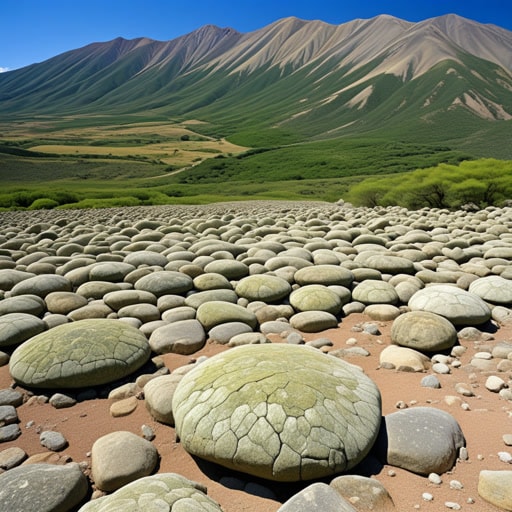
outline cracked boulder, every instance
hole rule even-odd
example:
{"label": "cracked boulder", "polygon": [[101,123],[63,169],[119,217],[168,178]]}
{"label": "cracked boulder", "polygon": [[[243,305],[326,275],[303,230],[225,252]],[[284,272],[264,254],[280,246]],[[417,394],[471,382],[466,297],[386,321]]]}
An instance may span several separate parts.
{"label": "cracked boulder", "polygon": [[178,385],[172,403],[177,433],[184,447],[189,453],[232,469],[275,481],[295,481],[315,479],[345,471],[359,463],[369,452],[378,434],[381,418],[381,401],[379,389],[361,370],[341,360],[322,353],[314,348],[282,344],[241,346],[213,356],[185,375]]}
{"label": "cracked boulder", "polygon": [[10,372],[15,381],[22,385],[38,388],[77,388],[100,385],[115,381],[132,373],[143,365],[149,359],[151,350],[145,336],[137,329],[123,322],[107,319],[88,319],[61,325],[37,335],[20,345],[12,354],[9,365]]}

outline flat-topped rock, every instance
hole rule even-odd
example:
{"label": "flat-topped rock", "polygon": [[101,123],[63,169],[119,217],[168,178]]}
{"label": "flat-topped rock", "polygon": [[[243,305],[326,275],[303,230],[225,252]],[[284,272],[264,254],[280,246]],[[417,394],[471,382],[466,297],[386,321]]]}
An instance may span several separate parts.
{"label": "flat-topped rock", "polygon": [[146,362],[150,355],[150,347],[144,335],[137,329],[119,321],[102,319],[91,319],[64,324],[37,335],[19,346],[13,353],[10,360],[9,367],[12,377],[19,383],[28,387],[47,388],[76,388],[103,384],[114,381],[132,373]]}

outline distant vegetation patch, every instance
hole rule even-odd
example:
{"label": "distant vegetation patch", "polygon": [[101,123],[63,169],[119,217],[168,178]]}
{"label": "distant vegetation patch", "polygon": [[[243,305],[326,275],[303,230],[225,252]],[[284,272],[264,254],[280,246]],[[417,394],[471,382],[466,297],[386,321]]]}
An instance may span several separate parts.
{"label": "distant vegetation patch", "polygon": [[473,161],[466,161],[458,165],[440,164],[434,167],[418,170],[408,173],[390,176],[368,178],[352,187],[346,197],[356,205],[373,207],[378,206],[400,205],[412,209],[417,209],[425,207],[438,208],[458,208],[465,205],[473,205],[478,208],[484,208],[491,205],[499,205],[508,199],[512,199],[512,161],[505,161],[493,159],[481,159]]}

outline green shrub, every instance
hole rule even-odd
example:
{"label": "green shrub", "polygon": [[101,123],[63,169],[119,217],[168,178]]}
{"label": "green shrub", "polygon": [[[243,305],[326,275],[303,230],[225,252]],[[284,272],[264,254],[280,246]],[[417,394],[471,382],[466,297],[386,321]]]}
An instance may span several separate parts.
{"label": "green shrub", "polygon": [[52,199],[48,198],[44,197],[46,198],[41,198],[37,199],[30,205],[28,209],[32,210],[53,209],[59,206],[58,202]]}

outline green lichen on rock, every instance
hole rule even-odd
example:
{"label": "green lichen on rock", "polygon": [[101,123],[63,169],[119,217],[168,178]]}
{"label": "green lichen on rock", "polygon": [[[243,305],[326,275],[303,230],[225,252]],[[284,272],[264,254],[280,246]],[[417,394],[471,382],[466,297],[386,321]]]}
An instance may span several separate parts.
{"label": "green lichen on rock", "polygon": [[375,384],[358,369],[343,361],[308,347],[279,344],[242,346],[214,356],[187,374],[178,385],[173,398],[173,408],[177,432],[185,449],[195,455],[233,469],[267,479],[279,481],[295,481],[319,478],[348,470],[364,458],[372,446],[379,430],[381,415],[380,393]]}
{"label": "green lichen on rock", "polygon": [[150,348],[145,336],[138,330],[127,324],[116,320],[98,319],[89,319],[61,325],[35,336],[21,345],[13,352],[9,365],[11,375],[19,384],[39,388],[76,388],[99,385],[114,381],[132,373],[146,362],[150,355]]}

